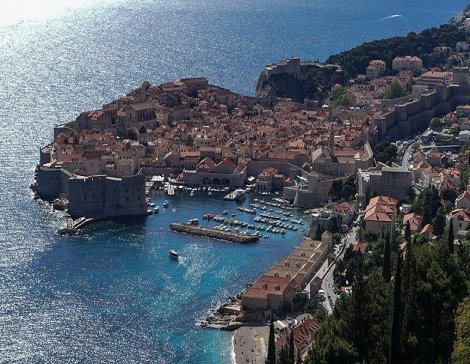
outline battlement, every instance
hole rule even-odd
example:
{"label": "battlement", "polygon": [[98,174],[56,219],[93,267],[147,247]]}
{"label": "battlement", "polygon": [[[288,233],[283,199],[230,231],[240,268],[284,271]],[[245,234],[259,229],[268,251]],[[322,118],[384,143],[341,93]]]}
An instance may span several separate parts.
{"label": "battlement", "polygon": [[265,73],[268,80],[272,76],[278,74],[288,74],[292,75],[296,78],[301,78],[300,63],[300,57],[292,57],[281,61],[280,63],[265,65]]}

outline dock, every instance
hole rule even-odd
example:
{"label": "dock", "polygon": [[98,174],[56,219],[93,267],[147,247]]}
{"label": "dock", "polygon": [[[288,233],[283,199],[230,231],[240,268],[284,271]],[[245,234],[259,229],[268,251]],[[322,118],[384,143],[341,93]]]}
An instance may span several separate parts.
{"label": "dock", "polygon": [[219,240],[223,240],[240,244],[254,243],[259,241],[259,235],[228,232],[210,228],[183,223],[172,223],[169,228],[173,231],[190,234],[191,235],[201,236]]}
{"label": "dock", "polygon": [[76,220],[69,222],[65,228],[62,228],[57,231],[58,234],[63,235],[74,235],[78,233],[78,230],[91,223],[97,220],[93,218],[89,218],[81,217]]}

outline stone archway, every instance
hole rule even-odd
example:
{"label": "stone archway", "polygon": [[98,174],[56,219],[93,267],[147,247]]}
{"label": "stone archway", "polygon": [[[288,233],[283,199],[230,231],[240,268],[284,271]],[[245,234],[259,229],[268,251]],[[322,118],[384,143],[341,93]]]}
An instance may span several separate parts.
{"label": "stone archway", "polygon": [[211,185],[211,181],[209,177],[204,177],[202,181],[202,184],[205,186],[209,186]]}
{"label": "stone archway", "polygon": [[222,182],[222,186],[225,187],[230,187],[231,183],[230,179],[226,178],[223,178],[221,184]]}
{"label": "stone archway", "polygon": [[212,182],[212,186],[220,186],[221,184],[221,182],[219,178],[213,178]]}

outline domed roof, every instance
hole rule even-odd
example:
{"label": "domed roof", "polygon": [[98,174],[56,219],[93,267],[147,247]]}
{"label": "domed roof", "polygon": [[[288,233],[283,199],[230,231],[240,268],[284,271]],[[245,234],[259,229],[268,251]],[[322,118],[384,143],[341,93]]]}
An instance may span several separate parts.
{"label": "domed roof", "polygon": [[139,134],[146,134],[147,132],[147,130],[144,125],[142,125],[139,130]]}

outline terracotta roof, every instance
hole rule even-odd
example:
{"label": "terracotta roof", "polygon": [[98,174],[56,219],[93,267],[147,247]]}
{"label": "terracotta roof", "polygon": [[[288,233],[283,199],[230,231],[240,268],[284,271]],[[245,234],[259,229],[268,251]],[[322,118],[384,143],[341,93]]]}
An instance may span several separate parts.
{"label": "terracotta roof", "polygon": [[282,295],[285,289],[289,286],[293,288],[290,284],[293,279],[280,276],[274,276],[262,275],[251,287],[247,288],[243,295],[249,297],[266,298],[268,294],[275,294]]}
{"label": "terracotta roof", "polygon": [[365,254],[366,248],[367,248],[367,244],[361,241],[362,240],[357,240],[354,244],[353,250],[355,251],[359,251],[363,254]]}
{"label": "terracotta roof", "polygon": [[465,209],[455,209],[457,210],[453,210],[450,214],[450,218],[455,219],[462,220],[460,221],[470,222],[470,211]]}
{"label": "terracotta roof", "polygon": [[413,213],[409,213],[404,215],[403,220],[403,226],[405,226],[409,221],[411,231],[415,231],[419,229],[420,225],[421,225],[422,219],[421,215],[418,214],[414,212]]}
{"label": "terracotta roof", "polygon": [[427,224],[427,226],[426,224],[422,230],[421,230],[420,234],[424,234],[428,233],[432,234],[433,232],[433,228],[431,224]]}

